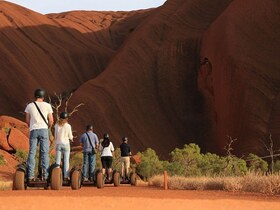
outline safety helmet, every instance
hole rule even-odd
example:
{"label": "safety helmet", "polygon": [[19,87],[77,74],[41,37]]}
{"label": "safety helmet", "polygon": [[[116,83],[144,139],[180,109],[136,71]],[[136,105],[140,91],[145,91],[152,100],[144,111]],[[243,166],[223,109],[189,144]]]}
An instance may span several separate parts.
{"label": "safety helmet", "polygon": [[128,137],[124,137],[122,138],[123,142],[128,141]]}
{"label": "safety helmet", "polygon": [[34,97],[37,98],[44,98],[45,94],[45,90],[43,89],[39,89],[41,88],[37,89],[36,89],[34,93]]}
{"label": "safety helmet", "polygon": [[86,126],[86,130],[89,131],[89,130],[93,130],[93,125],[90,124]]}
{"label": "safety helmet", "polygon": [[109,134],[107,133],[104,134],[104,139],[109,139]]}
{"label": "safety helmet", "polygon": [[66,112],[61,112],[59,117],[61,118],[59,119],[64,119],[68,118],[68,113]]}

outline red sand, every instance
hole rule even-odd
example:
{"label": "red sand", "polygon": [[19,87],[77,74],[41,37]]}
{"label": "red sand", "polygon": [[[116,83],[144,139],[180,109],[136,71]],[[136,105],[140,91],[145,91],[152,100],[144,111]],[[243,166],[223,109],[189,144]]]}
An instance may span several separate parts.
{"label": "red sand", "polygon": [[105,209],[112,209],[117,210],[128,209],[143,210],[141,209],[153,210],[157,209],[166,210],[174,209],[179,210],[205,210],[249,210],[247,209],[262,210],[266,209],[273,210],[280,210],[280,201],[279,197],[268,197],[245,193],[243,194],[215,191],[186,191],[172,190],[164,191],[163,189],[147,187],[140,187],[122,186],[120,187],[105,187],[104,189],[100,189],[88,187],[83,187],[81,190],[73,191],[65,187],[62,191],[38,190],[16,191],[10,191],[0,192],[0,210],[15,210],[38,209],[45,210],[49,209],[56,210],[61,210],[74,209],[85,210],[90,208]]}

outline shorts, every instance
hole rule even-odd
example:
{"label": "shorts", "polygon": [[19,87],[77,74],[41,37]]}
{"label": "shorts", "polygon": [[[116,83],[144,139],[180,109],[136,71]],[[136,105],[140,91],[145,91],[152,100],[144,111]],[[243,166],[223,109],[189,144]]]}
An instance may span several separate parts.
{"label": "shorts", "polygon": [[101,156],[102,168],[111,168],[112,167],[113,157],[111,156],[103,156],[102,158]]}

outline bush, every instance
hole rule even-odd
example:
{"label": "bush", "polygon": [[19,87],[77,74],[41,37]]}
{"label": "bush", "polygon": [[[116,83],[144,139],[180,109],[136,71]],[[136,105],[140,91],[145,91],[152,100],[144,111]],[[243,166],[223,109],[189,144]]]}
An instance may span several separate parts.
{"label": "bush", "polygon": [[4,156],[0,154],[0,165],[2,165],[6,164],[6,161],[4,157],[2,157]]}
{"label": "bush", "polygon": [[280,172],[280,160],[277,160],[274,165],[274,172]]}
{"label": "bush", "polygon": [[121,168],[121,161],[120,163],[121,153],[120,148],[116,148],[118,149],[115,149],[114,154],[112,168],[114,170],[120,170]]}
{"label": "bush", "polygon": [[248,168],[251,172],[258,173],[264,173],[268,171],[268,163],[258,156],[254,154],[250,153],[247,158],[248,162]]}
{"label": "bush", "polygon": [[142,153],[139,152],[137,155],[140,157],[141,161],[141,163],[137,166],[136,171],[136,172],[146,180],[155,175],[164,173],[163,172],[163,168],[162,163],[159,159],[155,151],[150,148],[147,149],[147,150]]}
{"label": "bush", "polygon": [[70,166],[75,167],[82,169],[83,163],[83,153],[81,152],[76,152],[78,153],[71,154],[70,162]]}
{"label": "bush", "polygon": [[179,149],[177,148],[170,153],[172,161],[171,165],[171,167],[173,171],[172,173],[179,175],[188,176],[194,176],[201,175],[201,172],[199,168],[199,161],[200,163],[202,157],[200,153],[200,149],[198,145],[192,143],[188,145],[186,144],[183,149]]}
{"label": "bush", "polygon": [[203,176],[212,176],[221,175],[224,171],[224,159],[219,156],[215,154],[210,153],[206,153],[201,155],[201,159],[199,163],[199,167]]}
{"label": "bush", "polygon": [[16,151],[15,156],[20,160],[18,161],[23,162],[27,161],[28,156],[28,152],[23,150],[20,150],[20,149]]}
{"label": "bush", "polygon": [[228,176],[239,176],[244,175],[246,174],[248,170],[246,165],[246,161],[242,159],[238,158],[234,156],[229,156],[222,158],[224,161],[224,166],[223,174],[221,175]]}

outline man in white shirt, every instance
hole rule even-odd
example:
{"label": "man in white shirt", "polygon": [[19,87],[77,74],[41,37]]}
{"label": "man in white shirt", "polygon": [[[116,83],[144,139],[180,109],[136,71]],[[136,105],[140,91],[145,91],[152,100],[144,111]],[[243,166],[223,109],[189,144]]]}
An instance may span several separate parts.
{"label": "man in white shirt", "polygon": [[49,135],[48,128],[53,125],[53,111],[51,105],[48,103],[44,102],[45,91],[42,89],[36,89],[34,93],[34,98],[35,96],[36,101],[28,104],[25,110],[26,116],[26,122],[29,126],[30,130],[30,145],[27,163],[27,172],[29,181],[35,178],[34,174],[35,164],[35,157],[38,144],[40,144],[40,149],[42,165],[42,178],[46,180],[48,178],[49,156]]}

